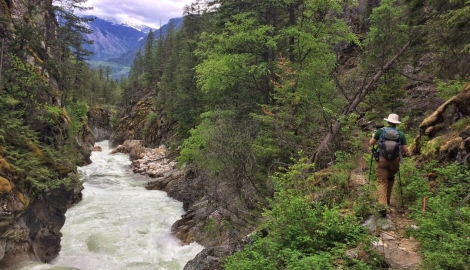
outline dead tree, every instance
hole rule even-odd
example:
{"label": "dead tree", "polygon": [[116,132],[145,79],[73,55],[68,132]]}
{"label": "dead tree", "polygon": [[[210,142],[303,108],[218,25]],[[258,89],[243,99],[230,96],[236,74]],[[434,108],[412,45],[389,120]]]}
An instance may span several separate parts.
{"label": "dead tree", "polygon": [[[402,48],[394,57],[379,70],[367,85],[359,90],[356,94],[353,100],[349,102],[348,106],[343,110],[342,115],[346,116],[352,112],[364,99],[368,93],[375,85],[375,84],[386,71],[389,70],[396,61],[407,49],[412,42],[407,42]],[[331,126],[330,130],[323,140],[316,149],[311,157],[309,158],[308,163],[316,162],[316,165],[324,153],[328,150],[331,143],[340,130],[341,126],[340,122],[337,121]]]}

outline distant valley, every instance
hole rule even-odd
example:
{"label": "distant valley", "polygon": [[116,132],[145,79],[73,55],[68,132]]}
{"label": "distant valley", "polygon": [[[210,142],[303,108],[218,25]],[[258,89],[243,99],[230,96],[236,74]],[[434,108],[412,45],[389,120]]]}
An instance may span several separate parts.
{"label": "distant valley", "polygon": [[[109,66],[111,70],[111,74],[112,78],[117,79],[128,75],[132,63],[137,52],[144,47],[150,30],[158,33],[160,29],[153,29],[144,25],[137,25],[129,23],[117,21],[111,18],[101,18],[90,16],[95,18],[92,22],[88,23],[88,28],[94,32],[85,36],[89,40],[93,40],[94,44],[85,46],[85,48],[93,53],[88,62],[92,68],[96,68],[100,66],[104,67]],[[170,19],[169,22],[161,27],[162,35],[165,36],[168,30],[170,23],[177,29],[182,25],[183,17]],[[154,35],[158,38],[159,34]]]}

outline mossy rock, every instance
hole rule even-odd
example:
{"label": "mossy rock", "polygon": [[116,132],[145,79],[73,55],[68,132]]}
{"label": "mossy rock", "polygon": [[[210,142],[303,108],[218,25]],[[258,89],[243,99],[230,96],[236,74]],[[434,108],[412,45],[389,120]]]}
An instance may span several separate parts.
{"label": "mossy rock", "polygon": [[440,148],[443,143],[443,138],[441,137],[437,137],[427,142],[422,146],[421,151],[421,155],[424,157],[429,157],[437,155],[438,152]]}
{"label": "mossy rock", "polygon": [[0,176],[0,195],[9,194],[11,193],[12,188],[10,183],[9,180],[5,178]]}
{"label": "mossy rock", "polygon": [[60,177],[64,177],[68,175],[70,173],[74,172],[74,168],[69,165],[59,163],[55,165],[55,169],[56,169]]}
{"label": "mossy rock", "polygon": [[[449,139],[448,133],[449,129],[454,131],[458,131],[468,125],[468,118],[470,118],[470,98],[470,83],[467,83],[462,92],[448,100],[444,103],[433,113],[422,122],[419,127],[420,131],[420,135],[415,138],[414,143],[410,148],[411,152],[416,155],[425,153],[429,154],[429,149],[420,149],[423,148],[428,148],[430,143],[435,145],[435,143],[440,141],[439,137],[446,137],[443,143],[454,139],[452,138]],[[427,144],[421,141],[423,140],[429,140]],[[450,149],[448,145],[445,149]],[[442,145],[438,145],[440,148]]]}
{"label": "mossy rock", "polygon": [[2,171],[2,170],[8,173],[14,173],[14,171],[6,160],[0,155],[0,171]]}
{"label": "mossy rock", "polygon": [[30,201],[28,197],[23,195],[24,194],[18,191],[16,191],[16,196],[20,202],[24,205],[25,208],[28,207]]}
{"label": "mossy rock", "polygon": [[61,113],[63,118],[64,118],[67,123],[72,123],[72,121],[68,113],[65,109],[66,108],[62,108]]}
{"label": "mossy rock", "polygon": [[470,83],[468,83],[462,92],[448,100],[443,104],[432,114],[423,121],[419,126],[421,133],[431,138],[437,137],[439,132],[445,131],[451,126],[464,117],[470,117],[470,106],[467,105],[470,103]]}

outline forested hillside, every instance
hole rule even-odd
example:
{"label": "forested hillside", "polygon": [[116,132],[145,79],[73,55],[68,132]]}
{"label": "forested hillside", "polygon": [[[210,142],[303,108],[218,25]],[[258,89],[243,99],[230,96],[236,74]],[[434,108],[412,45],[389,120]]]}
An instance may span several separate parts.
{"label": "forested hillside", "polygon": [[[208,248],[186,268],[191,269],[326,269],[336,268],[373,269],[390,266],[389,258],[372,248],[371,236],[361,225],[371,215],[377,215],[374,166],[368,142],[374,130],[384,124],[382,119],[392,112],[400,114],[402,124],[398,127],[406,134],[413,156],[402,161],[399,184],[395,185],[392,221],[398,223],[397,238],[418,238],[423,268],[467,269],[469,248],[468,205],[468,90],[463,91],[468,78],[469,1],[243,1],[219,0],[206,2],[197,1],[186,9],[184,25],[180,31],[170,32],[164,40],[155,42],[150,36],[147,45],[135,58],[129,79],[123,82],[123,106],[113,140],[115,146],[127,139],[143,139],[150,147],[164,143],[178,150],[178,162],[187,172],[186,185],[191,187],[185,200],[189,212],[173,226],[174,233],[185,241],[196,240]],[[263,232],[254,234],[249,246],[227,259],[215,260],[208,258],[223,257],[240,248],[239,239],[255,231]],[[443,108],[441,103],[461,92],[460,96]],[[422,204],[424,196],[428,202],[423,211]],[[381,235],[381,230],[371,233]]]}

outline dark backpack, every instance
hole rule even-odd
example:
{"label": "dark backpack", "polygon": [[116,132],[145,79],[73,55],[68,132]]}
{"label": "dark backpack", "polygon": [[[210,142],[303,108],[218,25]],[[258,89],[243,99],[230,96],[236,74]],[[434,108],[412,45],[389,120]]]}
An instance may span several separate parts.
{"label": "dark backpack", "polygon": [[400,135],[399,133],[396,129],[388,127],[387,128],[383,128],[383,131],[379,141],[379,147],[381,156],[382,156],[389,160],[394,159],[399,156],[400,156],[401,149],[400,140]]}

